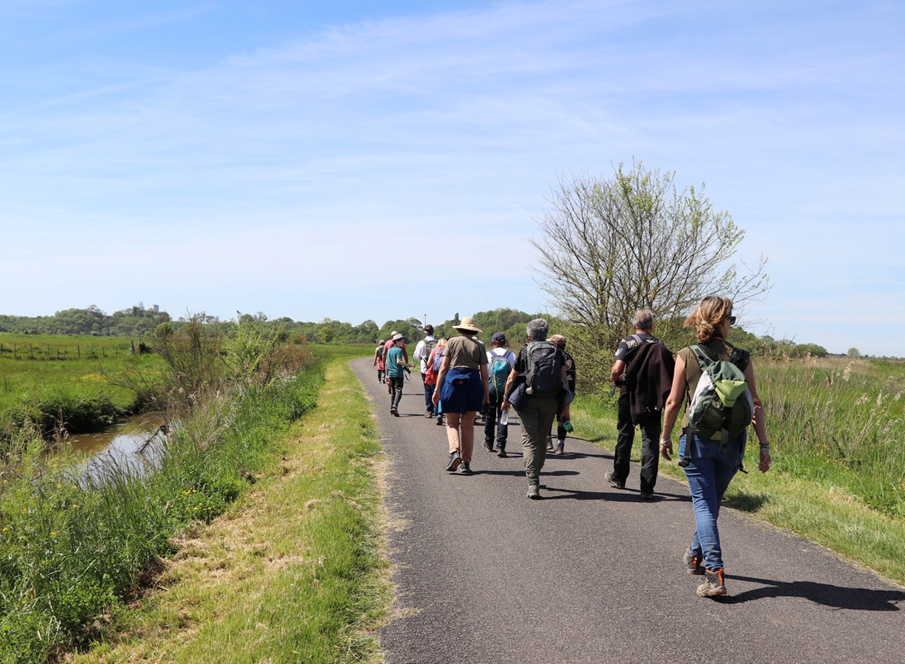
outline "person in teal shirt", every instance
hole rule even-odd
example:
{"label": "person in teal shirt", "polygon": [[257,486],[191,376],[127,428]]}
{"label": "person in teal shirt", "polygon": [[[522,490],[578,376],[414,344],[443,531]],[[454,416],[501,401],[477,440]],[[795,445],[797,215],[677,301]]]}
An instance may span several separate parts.
{"label": "person in teal shirt", "polygon": [[401,334],[396,334],[392,339],[393,345],[388,351],[386,357],[386,370],[391,390],[390,394],[391,398],[391,407],[390,411],[392,415],[399,417],[398,407],[402,396],[404,381],[404,372],[406,367],[413,366],[405,362],[404,352],[402,345],[405,337]]}

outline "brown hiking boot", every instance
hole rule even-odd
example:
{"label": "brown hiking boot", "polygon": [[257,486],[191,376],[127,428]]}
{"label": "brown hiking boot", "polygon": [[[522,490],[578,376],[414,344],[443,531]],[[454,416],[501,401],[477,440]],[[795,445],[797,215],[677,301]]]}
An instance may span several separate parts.
{"label": "brown hiking boot", "polygon": [[704,568],[702,564],[702,558],[691,553],[690,549],[686,549],[683,558],[683,564],[687,573],[693,575],[704,575]]}
{"label": "brown hiking boot", "polygon": [[704,574],[705,578],[705,582],[698,586],[696,593],[699,597],[708,597],[723,596],[729,594],[724,584],[724,572],[722,569],[714,570],[705,569]]}

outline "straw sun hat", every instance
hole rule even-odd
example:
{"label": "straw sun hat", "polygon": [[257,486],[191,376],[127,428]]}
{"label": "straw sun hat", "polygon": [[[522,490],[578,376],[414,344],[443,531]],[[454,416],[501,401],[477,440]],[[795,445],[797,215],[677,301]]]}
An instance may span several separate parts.
{"label": "straw sun hat", "polygon": [[457,330],[462,330],[470,332],[480,333],[483,331],[475,326],[475,322],[473,317],[466,317],[461,320],[459,325],[452,326]]}

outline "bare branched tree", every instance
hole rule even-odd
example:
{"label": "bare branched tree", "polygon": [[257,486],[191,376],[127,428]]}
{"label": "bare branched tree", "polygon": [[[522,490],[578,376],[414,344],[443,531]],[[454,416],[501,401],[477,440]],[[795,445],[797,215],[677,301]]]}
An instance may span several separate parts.
{"label": "bare branched tree", "polygon": [[540,256],[540,286],[552,296],[552,304],[571,325],[576,349],[586,369],[603,364],[598,377],[585,373],[596,382],[608,380],[609,365],[618,342],[631,330],[630,320],[637,309],[651,309],[657,321],[658,335],[667,336],[681,326],[681,318],[704,296],[714,292],[729,296],[741,310],[747,302],[763,297],[770,287],[763,255],[754,269],[731,262],[745,234],[725,211],[715,212],[703,191],[690,186],[679,192],[674,183],[675,174],[646,169],[637,161],[627,172],[621,163],[609,179],[585,178],[561,179],[539,224],[543,236],[532,241]]}

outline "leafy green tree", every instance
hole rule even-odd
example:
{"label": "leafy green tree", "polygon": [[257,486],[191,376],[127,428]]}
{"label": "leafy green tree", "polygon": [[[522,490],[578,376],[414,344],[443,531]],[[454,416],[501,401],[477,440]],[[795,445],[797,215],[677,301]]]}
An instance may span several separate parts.
{"label": "leafy green tree", "polygon": [[620,164],[609,179],[588,178],[562,179],[549,202],[549,207],[539,222],[541,236],[532,242],[538,252],[542,288],[550,294],[553,307],[571,324],[575,347],[583,365],[596,371],[593,382],[601,387],[607,383],[613,354],[621,338],[631,331],[630,321],[637,309],[650,309],[658,322],[660,335],[670,335],[690,309],[706,294],[721,293],[731,297],[738,307],[765,294],[770,289],[763,256],[754,270],[743,270],[731,261],[745,235],[726,211],[715,212],[707,196],[693,187],[677,190],[674,174],[647,169],[636,161],[628,171]]}

